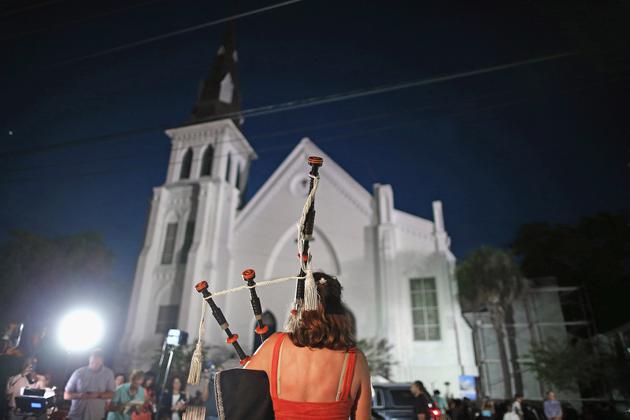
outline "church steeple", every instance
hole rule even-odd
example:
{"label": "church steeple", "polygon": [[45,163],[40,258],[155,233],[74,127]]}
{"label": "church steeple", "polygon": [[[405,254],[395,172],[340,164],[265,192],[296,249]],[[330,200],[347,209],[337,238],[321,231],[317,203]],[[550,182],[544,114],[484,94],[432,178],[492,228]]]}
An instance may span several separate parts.
{"label": "church steeple", "polygon": [[234,33],[234,22],[230,21],[228,25],[221,45],[218,50],[214,63],[205,81],[201,84],[197,101],[192,111],[191,118],[192,122],[210,121],[224,115],[228,114],[238,126],[241,122],[240,109],[240,89],[238,81],[237,66],[238,59]]}

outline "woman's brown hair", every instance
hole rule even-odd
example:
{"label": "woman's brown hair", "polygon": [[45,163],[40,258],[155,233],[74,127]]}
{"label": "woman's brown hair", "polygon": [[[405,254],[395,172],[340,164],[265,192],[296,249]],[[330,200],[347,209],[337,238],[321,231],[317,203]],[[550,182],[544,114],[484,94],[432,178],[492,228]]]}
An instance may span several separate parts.
{"label": "woman's brown hair", "polygon": [[333,350],[348,350],[356,345],[353,329],[353,324],[350,313],[341,300],[342,287],[337,278],[321,272],[314,272],[314,276],[319,297],[318,309],[313,311],[304,311],[296,329],[287,335],[294,344],[299,347],[320,348],[325,348]]}
{"label": "woman's brown hair", "polygon": [[144,379],[144,373],[142,370],[136,369],[132,371],[129,378],[129,382],[133,384],[136,379]]}

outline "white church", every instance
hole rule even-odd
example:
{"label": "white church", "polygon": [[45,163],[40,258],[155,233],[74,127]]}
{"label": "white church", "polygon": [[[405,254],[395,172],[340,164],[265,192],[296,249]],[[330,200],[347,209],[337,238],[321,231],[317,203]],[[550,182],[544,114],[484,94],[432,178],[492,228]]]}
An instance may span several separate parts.
{"label": "white church", "polygon": [[[248,203],[243,203],[243,194],[250,168],[257,156],[240,127],[240,95],[236,68],[237,56],[232,34],[228,31],[209,76],[203,85],[189,124],[165,131],[173,145],[164,185],[154,188],[143,248],[139,256],[122,350],[135,367],[147,363],[146,355],[161,347],[166,329],[177,328],[190,332],[190,342],[195,341],[203,302],[193,285],[202,280],[209,281],[211,292],[242,285],[241,272],[247,268],[256,269],[258,281],[298,274],[299,266],[296,256],[296,226],[308,189],[307,155],[316,155],[324,158],[317,195],[314,239],[311,244],[313,267],[337,276],[344,287],[344,299],[354,315],[358,339],[385,338],[393,345],[395,364],[392,380],[400,381],[423,380],[426,385],[444,390],[444,383],[449,381],[451,392],[458,396],[460,375],[477,375],[471,331],[462,316],[457,297],[457,284],[454,276],[455,258],[449,249],[450,239],[445,228],[441,202],[433,201],[433,221],[395,209],[394,192],[390,185],[375,184],[369,192],[311,140],[303,138]],[[255,346],[254,322],[248,291],[215,298],[235,332],[247,353]],[[280,331],[288,318],[296,284],[290,282],[258,289],[266,320]],[[226,336],[211,317],[206,324],[205,336],[207,344],[224,345]]]}

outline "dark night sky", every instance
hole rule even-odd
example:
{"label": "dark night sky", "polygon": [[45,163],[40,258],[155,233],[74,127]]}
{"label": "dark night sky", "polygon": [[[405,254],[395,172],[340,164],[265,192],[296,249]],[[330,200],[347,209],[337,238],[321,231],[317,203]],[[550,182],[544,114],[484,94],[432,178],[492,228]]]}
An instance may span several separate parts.
{"label": "dark night sky", "polygon": [[[628,211],[628,89],[630,82],[629,2],[549,2],[545,1],[459,2],[343,2],[310,0],[238,20],[237,33],[243,106],[247,108],[465,71],[564,52],[578,52],[575,56],[498,72],[331,104],[247,119],[243,129],[259,156],[252,168],[248,196],[252,196],[302,136],[309,136],[368,190],[374,182],[393,184],[396,208],[430,219],[432,199],[442,199],[455,254],[460,257],[481,244],[506,245],[520,224],[533,221],[570,222],[598,211]],[[15,10],[40,2],[10,2],[0,13],[1,82],[0,149],[0,239],[13,227],[53,235],[89,230],[101,232],[117,256],[116,275],[130,280],[141,245],[152,187],[161,185],[165,177],[170,143],[161,130],[187,122],[199,81],[205,77],[224,31],[223,24],[132,49],[68,63],[64,61],[273,3],[239,0],[237,7],[225,2],[159,0],[97,3],[60,0],[15,14]],[[51,148],[46,146],[81,139],[79,145]],[[132,134],[101,137],[146,128]]]}

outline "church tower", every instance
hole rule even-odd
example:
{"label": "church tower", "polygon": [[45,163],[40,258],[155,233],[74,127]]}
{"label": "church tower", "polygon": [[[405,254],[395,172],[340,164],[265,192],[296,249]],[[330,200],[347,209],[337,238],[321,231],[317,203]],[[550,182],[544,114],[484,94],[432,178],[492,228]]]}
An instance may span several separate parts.
{"label": "church tower", "polygon": [[231,260],[230,249],[234,222],[247,180],[250,163],[257,156],[241,131],[240,98],[237,73],[237,59],[233,23],[230,23],[209,75],[202,85],[189,123],[180,127],[167,130],[172,146],[166,180],[163,185],[154,189],[143,247],[138,260],[122,349],[129,362],[138,367],[147,365],[150,354],[161,345],[166,331],[170,328],[178,328],[189,332],[192,341],[196,335],[202,301],[195,295],[194,284],[202,279],[208,280],[216,290],[224,287]]}

